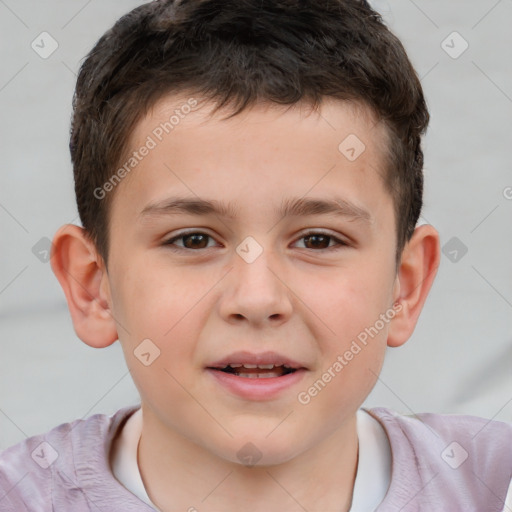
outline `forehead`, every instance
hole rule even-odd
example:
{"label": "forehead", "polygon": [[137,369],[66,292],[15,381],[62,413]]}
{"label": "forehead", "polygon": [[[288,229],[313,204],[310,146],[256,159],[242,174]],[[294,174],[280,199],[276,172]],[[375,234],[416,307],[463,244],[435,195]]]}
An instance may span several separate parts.
{"label": "forehead", "polygon": [[115,196],[122,196],[141,213],[151,205],[165,200],[173,192],[179,192],[182,196],[210,198],[229,201],[229,205],[223,205],[232,212],[237,212],[252,201],[272,203],[272,195],[279,196],[280,200],[328,193],[336,187],[343,197],[352,196],[352,206],[363,210],[364,199],[360,193],[372,196],[373,203],[380,203],[379,195],[386,194],[383,180],[385,175],[387,134],[384,125],[378,122],[369,108],[361,104],[325,99],[316,111],[308,103],[301,103],[290,106],[262,103],[248,108],[232,117],[226,118],[234,112],[228,107],[212,114],[214,103],[204,102],[192,95],[168,95],[158,101],[133,131],[125,161],[135,152],[145,154],[116,190]]}

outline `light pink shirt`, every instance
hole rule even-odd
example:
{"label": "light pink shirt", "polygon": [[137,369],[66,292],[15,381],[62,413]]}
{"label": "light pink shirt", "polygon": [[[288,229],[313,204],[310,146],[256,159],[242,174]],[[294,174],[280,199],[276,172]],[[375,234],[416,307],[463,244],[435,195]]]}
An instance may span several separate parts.
{"label": "light pink shirt", "polygon": [[[469,416],[443,415],[424,413],[413,416],[402,415],[385,408],[375,408],[367,411],[384,429],[390,444],[392,460],[391,481],[387,493],[375,512],[502,512],[512,473],[512,424]],[[109,456],[113,441],[130,416],[140,408],[139,404],[121,409],[111,416],[96,414],[86,419],[60,425],[46,433],[32,437],[3,451],[0,455],[0,511],[5,512],[155,512],[153,508],[131,492],[115,478],[110,465]]]}

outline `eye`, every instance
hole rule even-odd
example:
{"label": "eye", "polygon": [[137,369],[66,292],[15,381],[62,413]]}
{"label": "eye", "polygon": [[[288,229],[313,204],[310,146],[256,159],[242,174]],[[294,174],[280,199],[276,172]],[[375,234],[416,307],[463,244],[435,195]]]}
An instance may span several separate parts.
{"label": "eye", "polygon": [[[208,239],[214,240],[210,235],[202,232],[190,232],[186,233],[182,233],[164,242],[164,245],[169,247],[173,250],[195,250],[206,249],[213,246],[208,246]],[[313,250],[317,249],[322,250],[336,250],[349,246],[349,244],[331,234],[320,232],[309,232],[302,235],[298,240],[304,240],[304,246],[303,248]],[[179,240],[183,244],[176,244]]]}
{"label": "eye", "polygon": [[[330,234],[321,232],[310,232],[303,234],[299,240],[303,240],[306,242],[304,244],[306,249],[337,250],[343,247],[348,247],[349,244],[338,238]],[[334,241],[336,242],[334,247],[329,244]]]}
{"label": "eye", "polygon": [[[208,248],[208,239],[213,239],[210,235],[200,232],[191,232],[187,233],[183,233],[168,240],[163,244],[166,246],[170,246],[172,250],[191,249],[191,250],[198,249],[203,249]],[[176,241],[183,241],[183,245],[176,244]]]}

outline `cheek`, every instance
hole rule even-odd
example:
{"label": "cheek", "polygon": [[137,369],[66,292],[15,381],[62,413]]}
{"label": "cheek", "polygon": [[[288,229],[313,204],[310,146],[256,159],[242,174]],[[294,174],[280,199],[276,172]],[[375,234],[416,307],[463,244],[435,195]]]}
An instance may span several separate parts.
{"label": "cheek", "polygon": [[317,339],[327,339],[334,349],[340,349],[349,341],[356,338],[364,329],[370,327],[379,319],[379,315],[385,312],[390,305],[392,286],[380,276],[389,276],[389,272],[383,270],[373,271],[369,268],[362,265],[358,268],[340,269],[336,272],[330,272],[323,277],[318,273],[315,278],[315,285],[310,287],[297,283],[298,296],[302,298],[305,307],[315,314],[311,317],[315,327]]}
{"label": "cheek", "polygon": [[187,403],[187,395],[184,388],[194,393],[194,383],[190,381],[191,367],[194,363],[194,356],[202,322],[199,313],[197,293],[186,293],[175,279],[162,280],[161,274],[156,278],[153,274],[140,272],[136,278],[126,278],[117,290],[120,298],[116,312],[118,322],[127,329],[119,331],[124,356],[134,382],[143,401],[156,407],[165,407],[171,398],[174,403]]}
{"label": "cheek", "polygon": [[[316,405],[319,414],[327,416],[332,415],[334,411],[339,411],[339,414],[346,415],[348,411],[355,411],[366,398],[375,385],[383,363],[387,345],[387,325],[380,330],[373,330],[374,322],[368,327],[358,327],[363,324],[361,320],[351,317],[351,324],[342,335],[331,339],[323,358],[321,366],[312,375],[307,388],[303,390]],[[349,332],[355,333],[350,336]]]}
{"label": "cheek", "polygon": [[[186,273],[179,269],[175,269],[171,272],[157,264],[152,266],[147,259],[144,264],[132,266],[119,273],[112,291],[114,308],[113,313],[118,324],[118,331],[128,365],[139,372],[144,370],[144,379],[148,379],[148,385],[165,377],[167,370],[178,378],[181,374],[186,375],[186,366],[194,363],[194,352],[204,320],[202,313],[207,311],[209,298],[205,295],[212,285],[196,274]],[[143,363],[153,359],[150,372],[146,370]],[[148,352],[150,356],[140,357]]]}
{"label": "cheek", "polygon": [[117,271],[112,292],[113,304],[115,305],[114,312],[119,321],[125,324],[130,336],[133,340],[143,337],[161,340],[166,339],[170,332],[186,315],[197,301],[200,294],[199,284],[188,278],[178,269],[171,270],[146,258],[139,261],[135,260]]}
{"label": "cheek", "polygon": [[315,373],[316,388],[322,389],[325,400],[318,400],[318,407],[332,403],[344,411],[351,403],[362,402],[373,387],[382,366],[387,344],[387,335],[392,315],[388,314],[391,303],[391,294],[390,273],[383,268],[372,270],[371,266],[363,266],[340,272],[337,280],[330,279],[320,280],[313,291],[308,291],[308,304],[321,320],[315,322],[316,330],[315,337],[322,352],[322,363]]}

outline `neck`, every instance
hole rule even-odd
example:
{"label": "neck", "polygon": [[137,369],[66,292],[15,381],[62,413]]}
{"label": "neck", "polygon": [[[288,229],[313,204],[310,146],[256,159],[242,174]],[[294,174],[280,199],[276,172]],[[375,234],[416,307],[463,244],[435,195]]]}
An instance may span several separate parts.
{"label": "neck", "polygon": [[149,409],[143,409],[144,421],[138,449],[138,463],[143,482],[151,501],[163,512],[187,511],[214,512],[221,510],[225,512],[246,510],[249,502],[251,512],[296,512],[324,510],[349,511],[357,469],[358,445],[355,415],[344,423],[342,427],[307,450],[294,455],[284,462],[272,465],[248,467],[222,458],[187,438],[161,424]]}

